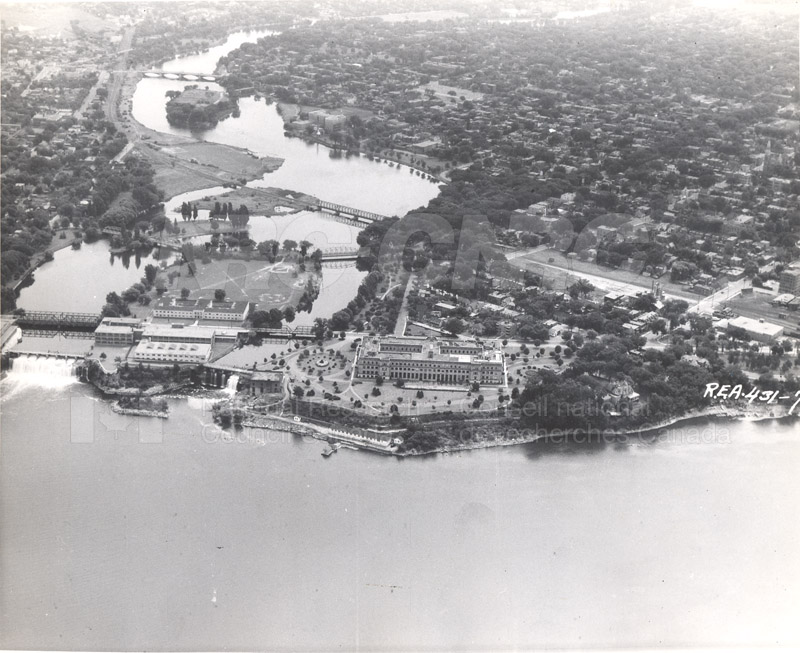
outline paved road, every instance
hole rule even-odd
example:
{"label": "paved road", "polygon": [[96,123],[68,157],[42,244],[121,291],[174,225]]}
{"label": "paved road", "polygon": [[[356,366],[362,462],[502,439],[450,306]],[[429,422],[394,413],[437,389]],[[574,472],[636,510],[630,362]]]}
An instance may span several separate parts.
{"label": "paved road", "polygon": [[743,288],[750,286],[751,282],[745,278],[740,280],[728,283],[725,287],[713,294],[699,300],[696,305],[690,307],[689,311],[699,313],[710,315],[719,306],[729,300],[741,294]]}
{"label": "paved road", "polygon": [[[111,79],[107,99],[104,109],[106,119],[110,122],[118,123],[117,106],[122,85],[127,73],[121,72],[112,72]],[[136,27],[134,26],[125,29],[118,50],[119,57],[116,68],[123,69],[127,68],[126,61],[127,53],[130,49]]]}
{"label": "paved road", "polygon": [[90,89],[80,107],[72,114],[75,119],[81,119],[92,101],[95,99],[97,90],[98,88],[106,83],[109,77],[109,73],[106,71],[101,71],[98,76],[98,80]]}
{"label": "paved road", "polygon": [[416,279],[416,275],[412,273],[409,276],[402,302],[402,304],[397,319],[394,331],[394,336],[404,336],[406,325],[408,319],[407,300],[414,281]]}

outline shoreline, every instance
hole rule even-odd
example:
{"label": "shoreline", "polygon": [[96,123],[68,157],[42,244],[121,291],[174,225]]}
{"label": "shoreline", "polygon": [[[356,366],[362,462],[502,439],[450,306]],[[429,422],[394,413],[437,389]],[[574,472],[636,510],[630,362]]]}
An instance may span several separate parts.
{"label": "shoreline", "polygon": [[121,86],[117,105],[114,112],[116,126],[128,138],[127,154],[134,150],[149,161],[154,171],[154,184],[163,191],[167,201],[181,194],[229,184],[240,184],[263,178],[263,176],[280,168],[284,160],[278,157],[259,156],[246,148],[211,142],[194,136],[157,131],[144,125],[133,116],[133,97],[139,82],[145,78],[143,73],[127,71]]}
{"label": "shoreline", "polygon": [[[251,428],[264,428],[310,436],[317,440],[329,442],[332,440],[354,446],[360,450],[383,455],[393,455],[400,458],[441,454],[448,454],[497,447],[518,446],[548,439],[582,435],[592,437],[592,433],[555,430],[506,440],[489,439],[456,445],[439,447],[428,451],[379,451],[349,438],[339,438],[310,422],[290,423],[285,419],[272,419],[266,416],[253,414],[246,416],[240,426]],[[797,419],[797,415],[789,414],[786,410],[779,412],[774,410],[769,411],[745,410],[734,411],[712,407],[708,409],[666,419],[654,424],[634,428],[598,430],[597,437],[622,438],[628,436],[664,435],[660,431],[699,421],[716,421],[722,419],[739,422],[744,421],[758,422],[772,420]],[[259,417],[270,424],[259,423]]]}
{"label": "shoreline", "polygon": [[[644,425],[638,428],[622,429],[608,429],[598,430],[597,435],[601,437],[618,438],[634,435],[643,436],[649,434],[656,434],[664,429],[677,427],[683,424],[696,421],[726,419],[730,421],[746,421],[757,422],[793,418],[797,419],[797,415],[785,414],[756,414],[752,411],[747,411],[737,414],[699,411],[693,414],[689,414],[668,419],[653,425]],[[422,456],[437,454],[445,454],[497,447],[522,445],[567,435],[586,435],[586,431],[574,432],[560,432],[556,434],[557,429],[553,431],[509,440],[487,440],[460,445],[446,446],[424,452],[409,451],[394,453],[399,457]],[[591,431],[588,435],[592,436]]]}
{"label": "shoreline", "polygon": [[[297,138],[309,144],[319,144],[331,150],[338,150],[345,153],[344,157],[349,152],[353,154],[357,153],[361,157],[368,158],[371,154],[358,148],[354,150],[339,146],[335,143],[316,135],[309,135],[290,128],[292,122],[288,119],[295,117],[298,112],[298,105],[273,99],[279,115],[283,121],[285,135],[290,138]],[[439,173],[435,173],[404,161],[397,157],[381,153],[383,154],[377,155],[372,154],[373,159],[379,159],[393,162],[399,165],[403,165],[419,173],[435,183],[449,183],[450,179],[447,175],[448,169]],[[320,108],[302,105],[303,109]],[[413,154],[404,152],[410,158]],[[289,115],[283,115],[286,111]]]}
{"label": "shoreline", "polygon": [[[407,162],[402,161],[397,157],[385,154],[376,155],[372,154],[373,159],[369,159],[370,153],[364,151],[359,148],[352,150],[338,146],[332,142],[318,137],[301,134],[285,128],[284,134],[290,138],[298,138],[306,143],[322,145],[332,151],[336,150],[343,152],[342,157],[352,156],[358,155],[359,157],[366,158],[377,164],[389,161],[406,167],[418,173],[432,183],[449,183],[450,179],[446,175],[447,170],[440,173],[433,173],[411,164]],[[284,123],[284,128],[288,124]]]}

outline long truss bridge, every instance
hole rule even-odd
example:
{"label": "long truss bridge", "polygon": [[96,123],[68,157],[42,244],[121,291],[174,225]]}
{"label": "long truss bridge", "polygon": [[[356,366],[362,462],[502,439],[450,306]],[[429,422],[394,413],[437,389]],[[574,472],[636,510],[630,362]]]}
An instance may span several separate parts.
{"label": "long truss bridge", "polygon": [[24,332],[93,332],[100,323],[102,316],[98,314],[37,311],[29,311],[15,319],[17,324]]}

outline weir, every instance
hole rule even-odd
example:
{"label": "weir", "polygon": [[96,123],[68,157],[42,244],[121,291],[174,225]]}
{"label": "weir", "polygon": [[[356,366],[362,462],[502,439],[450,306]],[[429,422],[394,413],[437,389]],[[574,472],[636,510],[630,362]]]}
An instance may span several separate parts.
{"label": "weir", "polygon": [[33,358],[40,358],[59,359],[77,361],[82,360],[86,357],[83,355],[46,351],[36,351],[35,349],[27,350],[18,349],[13,351],[7,352],[9,359],[13,360],[24,357]]}
{"label": "weir", "polygon": [[233,386],[233,394],[238,386],[240,369],[210,365],[203,365],[203,381],[204,385],[218,388],[223,388],[227,391],[231,391],[231,386]]}
{"label": "weir", "polygon": [[32,377],[49,377],[70,378],[76,376],[75,367],[78,357],[73,357],[46,355],[22,354],[11,358],[11,368],[13,376]]}

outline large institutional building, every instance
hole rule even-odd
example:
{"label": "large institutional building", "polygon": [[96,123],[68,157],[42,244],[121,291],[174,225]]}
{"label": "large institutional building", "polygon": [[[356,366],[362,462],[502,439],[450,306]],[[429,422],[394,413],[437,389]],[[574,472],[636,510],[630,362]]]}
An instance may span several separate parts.
{"label": "large institutional building", "polygon": [[356,378],[373,378],[380,376],[388,380],[416,381],[447,385],[457,385],[475,382],[480,384],[495,385],[503,384],[505,379],[505,368],[503,355],[500,350],[488,347],[473,340],[448,340],[436,338],[412,337],[371,337],[364,340],[358,350],[354,368]]}
{"label": "large institutional building", "polygon": [[250,310],[250,303],[243,301],[234,302],[218,301],[207,299],[183,299],[169,296],[160,298],[154,306],[153,317],[158,318],[189,319],[232,321],[245,321]]}

